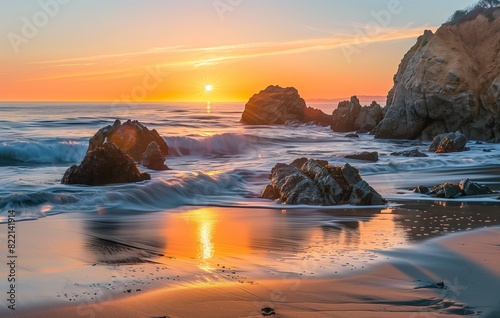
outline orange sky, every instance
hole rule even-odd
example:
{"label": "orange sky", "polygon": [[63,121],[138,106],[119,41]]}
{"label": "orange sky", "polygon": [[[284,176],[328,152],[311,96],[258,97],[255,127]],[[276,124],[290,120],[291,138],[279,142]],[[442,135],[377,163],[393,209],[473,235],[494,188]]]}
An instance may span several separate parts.
{"label": "orange sky", "polygon": [[[125,102],[162,101],[246,101],[253,94],[271,84],[296,87],[304,98],[334,98],[355,95],[385,95],[392,85],[392,78],[403,55],[426,28],[433,29],[455,10],[449,8],[451,1],[425,19],[415,13],[430,1],[424,0],[419,4],[401,0],[397,6],[386,1],[373,0],[368,6],[363,0],[348,4],[338,1],[318,1],[313,8],[302,1],[294,0],[286,2],[276,0],[271,3],[261,0],[249,1],[217,2],[192,0],[181,4],[173,1],[148,1],[138,4],[132,0],[110,1],[105,4],[91,0],[84,3],[58,0],[47,0],[41,2],[31,1],[10,4],[0,15],[6,26],[1,48],[0,100],[57,101],[121,101]],[[208,84],[213,85],[213,91],[205,93],[204,88]],[[455,7],[462,7],[456,2],[471,3],[464,0],[453,2]]]}

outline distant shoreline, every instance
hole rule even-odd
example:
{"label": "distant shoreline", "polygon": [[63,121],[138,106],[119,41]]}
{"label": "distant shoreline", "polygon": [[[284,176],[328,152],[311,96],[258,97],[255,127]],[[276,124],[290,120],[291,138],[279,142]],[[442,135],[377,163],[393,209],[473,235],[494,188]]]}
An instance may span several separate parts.
{"label": "distant shoreline", "polygon": [[[304,99],[309,103],[324,103],[331,102],[336,103],[347,100],[351,100],[350,99],[349,97],[344,97],[342,98],[316,98]],[[382,101],[386,102],[387,96],[369,95],[360,95],[356,97],[363,103],[375,101],[377,102]]]}

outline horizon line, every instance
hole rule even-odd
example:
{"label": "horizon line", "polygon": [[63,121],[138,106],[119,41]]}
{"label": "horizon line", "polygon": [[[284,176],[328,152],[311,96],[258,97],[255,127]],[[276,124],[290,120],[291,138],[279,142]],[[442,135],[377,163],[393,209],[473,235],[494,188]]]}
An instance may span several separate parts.
{"label": "horizon line", "polygon": [[[248,102],[248,99],[244,100],[238,100],[216,101],[208,101],[168,100],[156,100],[144,101],[124,102],[120,101],[100,100],[0,100],[0,103],[30,103],[28,102],[39,103],[98,103],[121,104],[136,104],[159,103],[171,103],[169,102],[178,103],[233,103]],[[352,96],[356,96],[359,100],[372,100],[385,99],[388,97],[384,95],[356,95],[356,94],[349,97],[319,98],[302,98],[307,102],[336,102],[340,101],[349,100]]]}

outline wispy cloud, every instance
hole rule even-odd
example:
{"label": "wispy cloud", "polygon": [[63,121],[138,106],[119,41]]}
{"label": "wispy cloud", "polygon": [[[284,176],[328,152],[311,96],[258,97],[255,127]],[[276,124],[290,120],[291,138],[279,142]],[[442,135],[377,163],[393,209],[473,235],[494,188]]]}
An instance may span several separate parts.
{"label": "wispy cloud", "polygon": [[367,44],[392,41],[417,37],[423,33],[424,27],[412,28],[408,27],[401,29],[388,29],[380,30],[373,35],[368,35],[361,37],[359,35],[332,33],[332,36],[297,40],[293,41],[269,42],[262,42],[206,47],[195,47],[177,46],[153,48],[148,50],[135,52],[97,55],[93,56],[33,62],[41,68],[72,67],[76,68],[71,72],[67,71],[59,74],[46,74],[36,80],[63,78],[80,77],[85,79],[114,76],[119,77],[134,76],[138,73],[132,70],[137,70],[146,65],[157,65],[167,71],[187,70],[229,62],[269,56],[286,55],[317,51],[329,50],[352,45]]}

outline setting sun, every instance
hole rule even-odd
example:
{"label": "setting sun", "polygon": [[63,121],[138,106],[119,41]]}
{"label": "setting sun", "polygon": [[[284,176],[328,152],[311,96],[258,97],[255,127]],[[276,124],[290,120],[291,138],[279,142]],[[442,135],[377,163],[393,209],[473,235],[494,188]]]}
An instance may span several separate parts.
{"label": "setting sun", "polygon": [[207,92],[211,92],[213,88],[212,85],[206,85],[205,88],[206,93]]}

